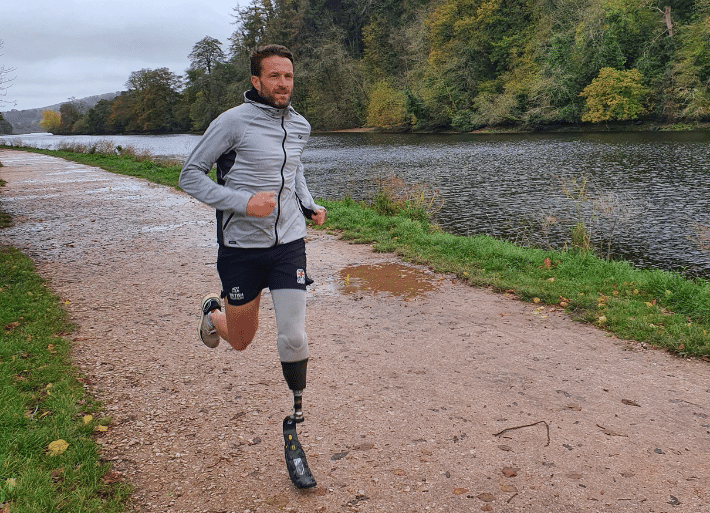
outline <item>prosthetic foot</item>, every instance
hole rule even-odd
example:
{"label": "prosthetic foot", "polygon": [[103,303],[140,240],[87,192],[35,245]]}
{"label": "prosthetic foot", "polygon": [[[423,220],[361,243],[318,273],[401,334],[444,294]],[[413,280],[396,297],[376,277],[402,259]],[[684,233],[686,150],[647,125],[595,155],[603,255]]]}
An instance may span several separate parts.
{"label": "prosthetic foot", "polygon": [[285,443],[285,459],[290,478],[296,487],[301,488],[309,488],[315,486],[316,482],[308,466],[305,453],[297,437],[296,428],[296,422],[290,415],[283,420],[283,432]]}

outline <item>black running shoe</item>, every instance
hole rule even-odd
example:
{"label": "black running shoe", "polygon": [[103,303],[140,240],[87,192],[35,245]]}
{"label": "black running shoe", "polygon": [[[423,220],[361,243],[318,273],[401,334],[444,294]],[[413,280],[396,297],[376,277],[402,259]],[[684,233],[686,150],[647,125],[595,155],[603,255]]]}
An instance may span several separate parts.
{"label": "black running shoe", "polygon": [[284,419],[283,424],[283,432],[285,443],[285,458],[290,479],[297,488],[309,488],[315,486],[316,482],[307,464],[305,453],[297,437],[295,421],[289,416]]}

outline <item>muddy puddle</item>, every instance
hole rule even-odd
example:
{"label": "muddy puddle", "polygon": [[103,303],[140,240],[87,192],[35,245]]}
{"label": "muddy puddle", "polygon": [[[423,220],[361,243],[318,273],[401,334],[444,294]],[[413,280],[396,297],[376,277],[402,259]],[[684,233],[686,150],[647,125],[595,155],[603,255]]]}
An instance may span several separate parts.
{"label": "muddy puddle", "polygon": [[401,297],[407,300],[412,300],[428,292],[436,290],[436,286],[431,282],[427,274],[418,269],[395,263],[375,264],[351,266],[340,269],[341,287],[346,294],[356,294],[366,291],[374,293],[383,293]]}

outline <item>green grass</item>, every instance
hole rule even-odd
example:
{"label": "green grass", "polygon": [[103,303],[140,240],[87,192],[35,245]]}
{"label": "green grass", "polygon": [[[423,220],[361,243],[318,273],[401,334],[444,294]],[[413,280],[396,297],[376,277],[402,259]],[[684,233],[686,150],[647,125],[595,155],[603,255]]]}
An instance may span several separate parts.
{"label": "green grass", "polygon": [[[14,513],[87,512],[123,512],[130,491],[128,486],[120,482],[103,483],[111,465],[101,460],[100,449],[95,440],[97,426],[109,424],[110,419],[100,415],[101,406],[84,387],[81,377],[70,361],[70,343],[67,337],[73,328],[59,302],[36,274],[31,260],[14,248],[0,245],[0,406],[0,510]],[[49,446],[59,439],[69,444],[62,454],[50,455]]]}
{"label": "green grass", "polygon": [[[699,357],[710,360],[710,284],[707,280],[686,278],[679,274],[658,270],[640,270],[625,262],[609,261],[595,257],[592,253],[578,250],[558,251],[527,248],[486,236],[464,237],[444,233],[423,219],[422,203],[405,202],[397,208],[390,208],[386,198],[379,194],[373,207],[347,199],[321,202],[328,210],[328,219],[322,228],[337,232],[342,238],[361,243],[374,243],[375,250],[395,253],[410,261],[428,265],[438,272],[451,272],[470,285],[513,293],[522,300],[549,307],[563,308],[575,319],[592,324],[622,338],[655,345],[680,356]],[[36,150],[32,150],[98,166],[111,171],[137,176],[176,187],[180,167],[159,166],[147,172],[139,162],[124,157],[119,168],[113,165],[114,157]],[[396,203],[402,197],[393,197]]]}

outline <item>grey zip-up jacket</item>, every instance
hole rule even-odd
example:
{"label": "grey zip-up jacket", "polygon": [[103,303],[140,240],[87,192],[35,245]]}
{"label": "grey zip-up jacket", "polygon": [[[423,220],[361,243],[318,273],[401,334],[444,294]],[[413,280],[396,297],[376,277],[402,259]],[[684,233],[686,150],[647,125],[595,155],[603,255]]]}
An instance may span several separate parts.
{"label": "grey zip-up jacket", "polygon": [[[310,135],[310,123],[291,107],[279,109],[255,100],[255,90],[245,93],[245,103],[224,112],[212,122],[182,168],[178,184],[183,190],[198,200],[216,209],[218,242],[223,246],[245,248],[263,248],[287,243],[306,236],[306,226],[298,201],[307,209],[314,210],[318,209],[306,185],[300,156]],[[247,203],[253,194],[263,191],[275,191],[278,203],[270,216],[261,218],[246,215]],[[217,184],[206,175],[216,162],[217,166]]]}

